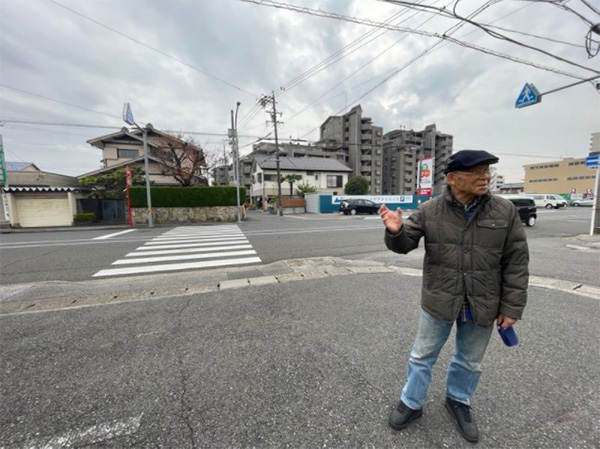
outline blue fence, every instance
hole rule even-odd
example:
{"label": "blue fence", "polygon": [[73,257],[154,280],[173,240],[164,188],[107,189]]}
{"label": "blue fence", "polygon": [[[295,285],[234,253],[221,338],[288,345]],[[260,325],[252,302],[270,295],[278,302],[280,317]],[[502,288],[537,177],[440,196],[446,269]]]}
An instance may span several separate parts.
{"label": "blue fence", "polygon": [[[388,208],[394,210],[398,208],[405,210],[417,209],[418,205],[418,197],[414,195],[410,195],[404,196],[404,202],[390,202],[386,201],[386,195],[378,195],[375,200],[374,197],[369,195],[365,195],[364,198],[377,202],[379,204],[385,203]],[[334,198],[333,195],[320,194],[319,197],[319,213],[339,213],[339,202],[334,202]],[[429,197],[423,196],[420,201],[423,202],[429,199]],[[398,195],[389,195],[390,198],[398,198]],[[352,195],[351,198],[360,198],[361,196]],[[410,196],[410,202],[406,201]]]}

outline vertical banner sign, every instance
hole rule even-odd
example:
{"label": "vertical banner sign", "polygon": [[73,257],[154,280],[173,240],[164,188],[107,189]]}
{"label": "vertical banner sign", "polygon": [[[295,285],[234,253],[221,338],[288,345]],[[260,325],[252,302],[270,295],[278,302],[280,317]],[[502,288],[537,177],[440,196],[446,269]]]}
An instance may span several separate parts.
{"label": "vertical banner sign", "polygon": [[427,196],[431,196],[433,192],[434,158],[430,157],[421,159],[419,163],[420,189],[420,195]]}

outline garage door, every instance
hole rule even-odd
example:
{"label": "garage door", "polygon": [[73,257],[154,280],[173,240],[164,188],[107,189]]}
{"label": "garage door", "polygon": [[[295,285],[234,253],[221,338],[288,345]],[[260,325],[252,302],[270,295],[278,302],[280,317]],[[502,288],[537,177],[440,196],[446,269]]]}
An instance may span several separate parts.
{"label": "garage door", "polygon": [[64,197],[40,198],[17,198],[17,207],[19,216],[19,220],[21,227],[36,227],[59,226],[71,226],[73,219],[68,199],[65,193]]}

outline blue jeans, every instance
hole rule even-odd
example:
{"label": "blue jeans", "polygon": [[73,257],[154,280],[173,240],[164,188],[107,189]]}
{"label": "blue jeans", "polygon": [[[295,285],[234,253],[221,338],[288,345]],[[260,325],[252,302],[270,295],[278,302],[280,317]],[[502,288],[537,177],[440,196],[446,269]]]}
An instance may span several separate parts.
{"label": "blue jeans", "polygon": [[[454,324],[439,320],[422,309],[419,326],[408,364],[408,379],[402,390],[401,399],[409,408],[416,410],[423,408],[427,391],[431,380],[433,367],[438,358],[440,352],[447,340]],[[456,350],[448,369],[446,395],[453,400],[470,405],[470,399],[476,388],[482,371],[481,364],[493,330],[493,325],[486,327],[480,327],[470,322],[457,321]]]}

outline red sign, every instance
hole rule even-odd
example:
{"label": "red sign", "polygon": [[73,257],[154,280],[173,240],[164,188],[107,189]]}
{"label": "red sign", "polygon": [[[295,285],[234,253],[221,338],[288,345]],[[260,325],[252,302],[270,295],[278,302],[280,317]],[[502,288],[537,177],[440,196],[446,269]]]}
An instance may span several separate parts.
{"label": "red sign", "polygon": [[420,194],[423,196],[431,196],[432,194],[432,189],[430,188],[424,188],[420,189]]}
{"label": "red sign", "polygon": [[132,175],[131,172],[131,170],[129,166],[126,166],[125,173],[127,178],[130,179]]}

